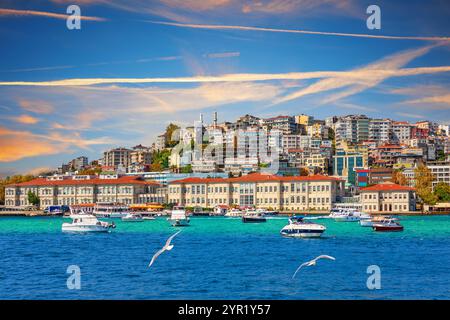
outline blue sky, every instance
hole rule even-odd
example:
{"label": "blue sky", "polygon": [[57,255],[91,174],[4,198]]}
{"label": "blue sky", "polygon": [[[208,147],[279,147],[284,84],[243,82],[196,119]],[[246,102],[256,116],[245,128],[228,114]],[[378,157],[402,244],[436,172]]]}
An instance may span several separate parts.
{"label": "blue sky", "polygon": [[[78,155],[87,155],[91,159],[99,158],[102,151],[112,146],[150,145],[168,123],[191,124],[202,112],[209,122],[214,111],[218,112],[220,120],[233,120],[245,113],[266,117],[277,115],[307,113],[319,118],[335,115],[362,113],[372,117],[385,117],[413,122],[428,119],[443,123],[450,123],[450,63],[449,26],[450,4],[446,1],[376,1],[381,9],[381,30],[368,30],[366,26],[366,9],[373,1],[335,0],[168,0],[150,1],[84,0],[80,1],[40,0],[21,2],[0,0],[0,146],[0,175],[54,168]],[[81,30],[67,30],[64,15],[69,4],[79,4],[82,15]],[[361,37],[328,35],[329,32],[366,35]],[[292,33],[293,30],[316,31],[320,34]],[[400,38],[390,39],[385,36],[396,36]],[[253,31],[242,27],[256,27]]]}

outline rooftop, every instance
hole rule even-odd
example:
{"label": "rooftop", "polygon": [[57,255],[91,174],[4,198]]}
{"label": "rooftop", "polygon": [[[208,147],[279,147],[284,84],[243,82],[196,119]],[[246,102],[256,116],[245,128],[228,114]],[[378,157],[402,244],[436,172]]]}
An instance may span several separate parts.
{"label": "rooftop", "polygon": [[382,183],[368,187],[360,189],[361,192],[380,191],[413,191],[416,189],[415,188],[404,186],[399,185],[392,182],[384,182],[386,183]]}
{"label": "rooftop", "polygon": [[45,178],[39,178],[26,182],[16,184],[8,185],[9,186],[16,186],[23,187],[28,186],[32,187],[37,186],[62,186],[85,185],[115,185],[122,184],[145,185],[159,185],[159,183],[152,181],[147,181],[143,180],[139,177],[128,176],[124,176],[116,179],[103,179],[97,178],[82,180],[65,179],[61,180],[48,180]]}

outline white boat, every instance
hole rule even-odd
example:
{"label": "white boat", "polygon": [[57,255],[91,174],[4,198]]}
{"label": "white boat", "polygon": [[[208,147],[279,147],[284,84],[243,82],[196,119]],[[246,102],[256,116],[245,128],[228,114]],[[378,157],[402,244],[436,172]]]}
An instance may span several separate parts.
{"label": "white boat", "polygon": [[294,216],[289,219],[289,224],[282,228],[280,234],[287,237],[302,238],[316,238],[321,236],[326,229],[326,227],[322,225],[314,223],[304,221],[302,216]]}
{"label": "white boat", "polygon": [[346,211],[342,212],[342,213],[335,216],[334,219],[337,222],[356,222],[360,220],[360,218],[359,216],[354,214],[354,212]]}
{"label": "white boat", "polygon": [[360,226],[365,227],[372,227],[373,223],[372,219],[374,218],[370,215],[365,213],[362,213],[360,216],[360,220],[359,222]]}
{"label": "white boat", "polygon": [[74,215],[71,215],[72,223],[62,223],[62,231],[65,232],[109,232],[113,228],[115,228],[115,224],[102,221],[99,221],[95,216],[87,214],[78,214]]}
{"label": "white boat", "polygon": [[190,221],[190,219],[186,216],[186,212],[184,207],[180,206],[175,206],[171,212],[170,218],[168,218],[168,220],[171,224],[173,226],[188,226]]}
{"label": "white boat", "polygon": [[230,210],[225,214],[225,217],[242,217],[243,213],[242,211],[236,208],[234,208]]}
{"label": "white boat", "polygon": [[109,218],[121,218],[126,216],[130,211],[128,206],[111,202],[100,202],[95,205],[95,206],[93,210],[93,214],[98,217]]}
{"label": "white boat", "polygon": [[226,215],[228,211],[228,206],[220,205],[218,205],[214,208],[213,215],[218,216],[226,216]]}
{"label": "white boat", "polygon": [[242,221],[245,223],[255,223],[266,222],[265,214],[265,210],[261,209],[257,209],[255,210],[246,210],[245,214],[242,215]]}
{"label": "white boat", "polygon": [[125,222],[143,222],[144,220],[144,219],[141,214],[135,213],[128,213],[124,218],[123,216],[121,220]]}

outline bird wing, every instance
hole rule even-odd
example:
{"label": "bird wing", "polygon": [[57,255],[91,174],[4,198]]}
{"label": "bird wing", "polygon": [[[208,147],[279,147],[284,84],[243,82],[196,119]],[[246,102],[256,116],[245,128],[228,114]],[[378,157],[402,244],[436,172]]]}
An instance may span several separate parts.
{"label": "bird wing", "polygon": [[158,257],[160,255],[165,251],[165,248],[163,248],[161,249],[155,253],[150,262],[148,266],[149,267],[151,266]]}
{"label": "bird wing", "polygon": [[328,255],[321,255],[317,257],[313,260],[325,259],[334,260],[337,260],[333,257]]}
{"label": "bird wing", "polygon": [[302,267],[306,266],[311,262],[309,261],[304,263],[303,263],[297,268],[292,277],[293,280],[294,278],[297,273]]}
{"label": "bird wing", "polygon": [[164,246],[164,248],[168,247],[173,239],[177,234],[181,232],[181,230],[180,230],[174,234],[173,235],[169,237]]}

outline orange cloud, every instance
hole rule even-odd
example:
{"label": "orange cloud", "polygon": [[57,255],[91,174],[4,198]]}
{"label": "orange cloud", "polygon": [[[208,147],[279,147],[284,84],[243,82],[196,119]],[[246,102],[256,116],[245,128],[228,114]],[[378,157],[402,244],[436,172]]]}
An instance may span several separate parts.
{"label": "orange cloud", "polygon": [[11,119],[19,123],[26,124],[35,124],[39,122],[40,120],[36,118],[29,115],[23,115],[16,117],[12,117]]}
{"label": "orange cloud", "polygon": [[52,113],[54,109],[52,105],[45,101],[39,100],[32,100],[20,99],[18,103],[20,107],[30,112],[41,114],[48,114]]}

